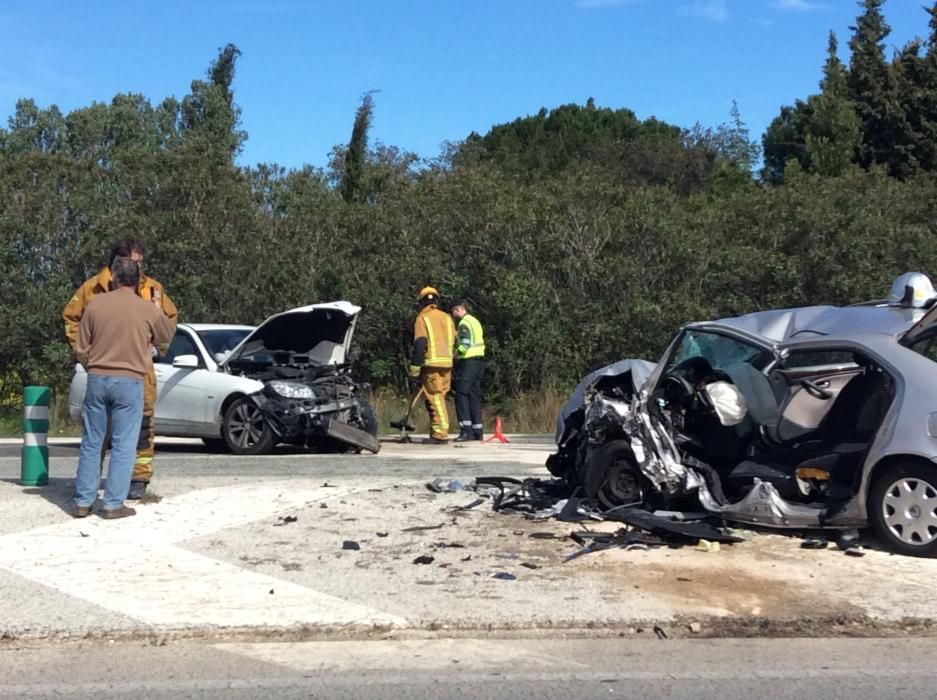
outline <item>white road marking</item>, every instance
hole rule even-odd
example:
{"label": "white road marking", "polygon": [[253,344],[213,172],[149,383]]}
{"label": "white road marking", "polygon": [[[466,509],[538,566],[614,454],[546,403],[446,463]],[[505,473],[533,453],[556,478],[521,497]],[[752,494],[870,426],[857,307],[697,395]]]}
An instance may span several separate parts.
{"label": "white road marking", "polygon": [[523,669],[544,671],[561,667],[569,671],[575,668],[587,668],[585,664],[540,653],[535,650],[536,642],[523,643],[515,640],[475,639],[454,639],[396,640],[390,643],[383,641],[338,641],[285,643],[225,643],[214,645],[217,649],[245,656],[255,660],[278,664],[299,672],[391,671],[416,668],[421,671],[459,670],[459,663],[478,671],[511,670]]}
{"label": "white road marking", "polygon": [[173,543],[267,518],[315,502],[352,493],[352,489],[306,486],[292,482],[287,486],[258,483],[197,491],[140,508],[137,517],[119,521],[105,521],[92,517],[0,537],[0,567],[72,596],[159,627],[182,628],[193,626],[241,627],[310,624],[403,625],[404,619],[280,579],[251,571],[182,549]]}

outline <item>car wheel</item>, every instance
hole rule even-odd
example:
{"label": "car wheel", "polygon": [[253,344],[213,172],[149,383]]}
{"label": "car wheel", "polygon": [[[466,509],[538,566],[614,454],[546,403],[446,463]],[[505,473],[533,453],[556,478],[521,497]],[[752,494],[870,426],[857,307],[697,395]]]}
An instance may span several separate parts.
{"label": "car wheel", "polygon": [[210,451],[215,452],[223,452],[228,450],[228,446],[226,440],[223,438],[211,438],[203,437],[201,439],[206,448]]}
{"label": "car wheel", "polygon": [[613,508],[617,506],[639,504],[643,499],[643,480],[638,470],[629,442],[625,440],[613,440],[589,451],[585,459],[582,480],[586,495],[597,500],[604,508]]}
{"label": "car wheel", "polygon": [[227,410],[223,419],[222,434],[227,447],[232,453],[240,455],[251,455],[264,454],[270,452],[274,444],[274,435],[273,431],[254,402],[245,396],[234,401]]}
{"label": "car wheel", "polygon": [[870,521],[879,537],[891,550],[911,556],[930,557],[937,556],[937,468],[923,464],[911,462],[888,468],[875,482],[871,490],[868,505]]}
{"label": "car wheel", "polygon": [[359,399],[358,404],[358,419],[359,427],[370,434],[376,436],[378,433],[378,423],[372,407],[366,399]]}

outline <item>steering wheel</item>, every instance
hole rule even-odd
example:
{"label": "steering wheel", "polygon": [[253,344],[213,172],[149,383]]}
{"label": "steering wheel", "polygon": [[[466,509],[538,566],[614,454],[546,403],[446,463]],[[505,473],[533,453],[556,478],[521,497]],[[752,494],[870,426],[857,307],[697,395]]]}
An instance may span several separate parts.
{"label": "steering wheel", "polygon": [[696,389],[684,376],[677,374],[668,374],[663,378],[662,387],[664,396],[667,400],[681,405],[685,407],[689,405],[693,397],[696,393]]}
{"label": "steering wheel", "polygon": [[828,400],[833,398],[833,393],[818,384],[814,381],[809,379],[802,379],[799,384],[811,395],[822,400]]}

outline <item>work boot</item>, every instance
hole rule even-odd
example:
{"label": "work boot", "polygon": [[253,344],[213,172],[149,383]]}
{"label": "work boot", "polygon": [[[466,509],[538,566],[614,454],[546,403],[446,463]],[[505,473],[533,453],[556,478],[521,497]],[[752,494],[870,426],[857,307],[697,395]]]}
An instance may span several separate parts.
{"label": "work boot", "polygon": [[91,512],[91,506],[75,506],[71,513],[74,518],[84,518],[89,516]]}
{"label": "work boot", "polygon": [[128,517],[136,515],[136,510],[126,506],[121,506],[120,508],[114,509],[101,509],[99,512],[100,517],[104,519],[116,519]]}
{"label": "work boot", "polygon": [[479,429],[473,431],[473,439],[476,441],[483,441],[483,430]]}
{"label": "work boot", "polygon": [[448,440],[439,438],[434,436],[432,436],[423,440],[421,444],[436,445],[444,445],[448,444]]}
{"label": "work boot", "polygon": [[459,443],[471,440],[472,436],[470,432],[462,428],[459,435],[453,441]]}
{"label": "work boot", "polygon": [[146,493],[148,482],[144,481],[134,480],[131,483],[127,498],[129,500],[139,500],[143,499]]}

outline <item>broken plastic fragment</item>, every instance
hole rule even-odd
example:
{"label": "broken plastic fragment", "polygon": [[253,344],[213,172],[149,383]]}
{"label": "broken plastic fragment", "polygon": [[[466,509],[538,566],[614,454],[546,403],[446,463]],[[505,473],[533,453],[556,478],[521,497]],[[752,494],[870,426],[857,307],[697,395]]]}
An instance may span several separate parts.
{"label": "broken plastic fragment", "polygon": [[696,545],[696,549],[705,552],[711,553],[720,551],[720,543],[703,539],[700,539]]}
{"label": "broken plastic fragment", "polygon": [[343,550],[360,550],[360,546],[358,542],[350,540],[344,540],[342,547]]}
{"label": "broken plastic fragment", "polygon": [[420,565],[426,565],[431,564],[434,560],[434,556],[424,555],[420,555],[413,560],[413,564]]}
{"label": "broken plastic fragment", "polygon": [[492,574],[491,578],[502,580],[512,580],[510,581],[516,580],[516,576],[510,573],[506,572],[499,572]]}

